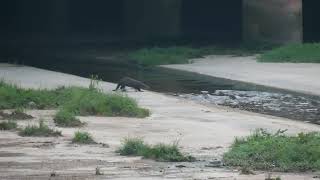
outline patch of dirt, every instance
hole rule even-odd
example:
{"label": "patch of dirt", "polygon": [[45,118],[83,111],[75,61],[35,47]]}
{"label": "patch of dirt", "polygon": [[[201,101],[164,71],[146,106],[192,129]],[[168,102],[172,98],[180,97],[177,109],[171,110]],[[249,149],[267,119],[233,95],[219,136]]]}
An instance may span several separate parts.
{"label": "patch of dirt", "polygon": [[34,117],[23,112],[15,111],[14,111],[10,113],[5,113],[7,112],[0,111],[0,115],[1,119],[10,120],[24,120],[33,119]]}

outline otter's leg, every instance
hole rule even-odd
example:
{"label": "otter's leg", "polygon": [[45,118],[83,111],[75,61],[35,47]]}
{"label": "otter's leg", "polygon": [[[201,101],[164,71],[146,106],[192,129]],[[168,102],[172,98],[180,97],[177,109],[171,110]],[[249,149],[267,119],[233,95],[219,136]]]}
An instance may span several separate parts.
{"label": "otter's leg", "polygon": [[131,87],[136,91],[134,92],[139,92],[137,91],[141,92],[141,89],[138,87]]}
{"label": "otter's leg", "polygon": [[126,91],[125,87],[127,87],[125,85],[121,85],[120,88],[122,91]]}
{"label": "otter's leg", "polygon": [[119,83],[116,88],[117,89],[112,90],[114,91],[117,91],[121,86],[121,84]]}

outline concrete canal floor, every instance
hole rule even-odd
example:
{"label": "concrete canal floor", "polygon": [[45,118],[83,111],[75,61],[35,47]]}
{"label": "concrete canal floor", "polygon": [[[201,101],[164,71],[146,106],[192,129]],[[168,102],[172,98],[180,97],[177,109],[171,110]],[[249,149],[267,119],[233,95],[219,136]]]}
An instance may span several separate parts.
{"label": "concrete canal floor", "polygon": [[[240,175],[237,169],[208,167],[212,161],[221,160],[222,155],[228,148],[236,136],[245,136],[257,128],[263,128],[273,131],[280,129],[288,129],[288,133],[319,131],[320,126],[276,117],[241,111],[225,107],[200,105],[194,102],[148,91],[144,92],[128,91],[128,95],[136,100],[142,106],[151,110],[152,114],[149,118],[142,119],[115,117],[79,117],[88,124],[83,129],[91,133],[98,142],[108,144],[108,146],[96,145],[90,145],[78,146],[70,143],[73,134],[78,128],[57,128],[62,131],[63,137],[57,138],[31,138],[18,136],[16,132],[0,131],[0,179],[28,179],[32,180],[43,179],[226,179],[231,180],[264,179],[268,172],[256,172],[256,175]],[[121,157],[115,151],[123,139],[129,137],[143,137],[149,144],[160,143],[171,143],[178,140],[183,151],[196,157],[199,161],[192,163],[163,163],[146,160],[136,157]],[[84,86],[88,87],[90,80],[76,76],[30,67],[5,64],[0,64],[0,78],[8,82],[14,83],[27,88],[53,88],[64,85]],[[45,120],[50,126],[54,126],[52,118],[55,110],[29,110],[28,113],[36,118],[29,121],[19,121],[20,126],[35,123],[41,118]],[[313,179],[315,173],[296,174],[292,173],[274,173],[275,176],[279,175],[284,179],[296,180]],[[110,92],[116,85],[102,81],[101,86],[105,92]],[[317,90],[319,86],[315,83],[305,87],[309,90]],[[94,176],[96,167],[99,167],[104,175],[100,176]],[[49,177],[53,172],[56,177]]]}

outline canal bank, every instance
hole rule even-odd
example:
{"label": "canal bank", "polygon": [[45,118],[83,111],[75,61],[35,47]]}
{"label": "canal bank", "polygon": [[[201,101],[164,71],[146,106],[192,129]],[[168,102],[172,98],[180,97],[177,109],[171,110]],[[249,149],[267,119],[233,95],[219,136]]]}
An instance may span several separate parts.
{"label": "canal bank", "polygon": [[[127,95],[137,100],[140,105],[151,110],[152,115],[145,119],[122,118],[116,117],[80,117],[88,124],[83,129],[92,133],[98,142],[109,144],[109,148],[94,146],[81,147],[70,145],[68,141],[78,129],[68,128],[60,128],[64,137],[60,138],[23,138],[18,136],[13,132],[1,132],[0,141],[1,147],[0,152],[5,152],[11,156],[0,156],[0,177],[4,179],[20,179],[26,175],[34,179],[40,179],[47,176],[53,171],[64,177],[92,178],[94,169],[99,165],[102,169],[104,174],[110,178],[129,179],[156,179],[174,178],[179,179],[195,179],[199,178],[206,179],[216,178],[235,179],[263,179],[265,172],[260,172],[255,175],[241,175],[236,171],[228,169],[207,167],[205,163],[209,163],[215,159],[221,159],[221,155],[226,151],[235,137],[249,135],[254,129],[263,128],[273,131],[280,129],[288,129],[288,133],[319,131],[319,126],[276,117],[241,111],[225,107],[221,107],[212,105],[208,106],[162,94],[148,91],[142,92],[128,91]],[[191,154],[199,159],[203,159],[202,163],[191,163],[181,170],[177,165],[181,164],[151,162],[139,158],[121,157],[114,152],[124,138],[130,136],[144,137],[147,142],[152,144],[160,142],[169,143],[179,140],[180,145],[184,151]],[[53,88],[64,85],[89,86],[90,79],[72,75],[30,67],[5,64],[0,64],[0,78],[8,82],[14,83],[26,88]],[[36,121],[43,117],[53,125],[49,111],[31,111],[32,115],[37,118],[31,121]],[[314,174],[281,174],[287,179],[311,179]],[[116,85],[108,82],[101,82],[101,88],[106,92],[110,92]],[[49,141],[53,145],[48,148],[44,148],[43,144],[48,144]]]}
{"label": "canal bank", "polygon": [[164,65],[162,67],[187,71],[203,74],[211,76],[229,79],[239,81],[246,82],[288,90],[319,96],[320,94],[320,83],[319,79],[320,73],[320,64],[306,63],[259,63],[254,56],[245,57],[223,56],[214,56],[203,57],[205,58],[194,59],[192,64]]}

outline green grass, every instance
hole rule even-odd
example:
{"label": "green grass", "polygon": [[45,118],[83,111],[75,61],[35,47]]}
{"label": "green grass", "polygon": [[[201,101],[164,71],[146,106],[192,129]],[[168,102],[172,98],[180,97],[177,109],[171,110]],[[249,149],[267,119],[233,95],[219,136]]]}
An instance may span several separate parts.
{"label": "green grass", "polygon": [[0,81],[0,109],[28,108],[30,102],[31,102],[35,103],[37,108],[40,109],[54,108],[57,107],[62,104],[67,100],[68,100],[68,94],[65,94],[65,93],[64,89],[60,88],[52,91],[44,89],[42,90],[28,89],[24,89],[17,86]]}
{"label": "green grass", "polygon": [[269,49],[274,46],[266,43],[264,44],[244,44],[236,46],[231,47],[225,46],[203,46],[199,47],[187,46],[178,46],[162,47],[158,47],[144,48],[133,51],[128,54],[128,58],[132,60],[136,63],[140,65],[147,66],[153,66],[165,64],[180,64],[189,63],[189,59],[201,57],[205,55],[231,55],[244,56],[251,55],[265,51],[267,49]]}
{"label": "green grass", "polygon": [[114,94],[106,94],[96,90],[90,90],[82,88],[73,88],[71,94],[71,100],[65,103],[61,108],[66,111],[71,112],[77,115],[88,116],[88,115],[109,116],[137,117],[143,118],[144,117],[149,116],[149,112],[147,109],[139,108],[136,102],[132,99],[128,97],[122,95]]}
{"label": "green grass", "polygon": [[179,148],[178,148],[177,144],[168,145],[164,144],[159,144],[152,146],[145,143],[142,139],[138,138],[126,138],[122,146],[122,147],[119,148],[117,152],[124,156],[143,156],[144,158],[153,159],[157,161],[172,162],[178,162],[195,161],[194,157],[190,156],[187,156],[180,152]]}
{"label": "green grass", "polygon": [[296,136],[289,136],[285,135],[280,131],[274,134],[272,134],[260,129],[248,137],[235,139],[230,151],[224,154],[224,161],[226,165],[235,166],[247,167],[258,170],[292,171],[297,171],[320,170],[320,133],[301,133]]}
{"label": "green grass", "polygon": [[[70,87],[67,88],[63,87],[53,90],[42,90],[24,89],[0,81],[0,109],[4,109],[23,108],[28,107],[29,102],[34,102],[39,109],[48,108],[55,108],[59,107],[63,112],[59,112],[56,116],[56,122],[63,125],[63,121],[69,121],[65,118],[71,118],[71,115],[81,115],[85,116],[89,115],[110,116],[137,117],[142,118],[150,115],[147,109],[140,108],[134,100],[126,96],[115,94],[107,94],[102,92],[96,87],[98,83],[92,82],[90,88]],[[75,123],[75,120],[69,120],[70,123]]]}
{"label": "green grass", "polygon": [[12,121],[3,121],[5,122],[0,122],[0,130],[10,130],[18,128],[17,127],[17,123]]}
{"label": "green grass", "polygon": [[78,119],[77,119],[73,113],[63,110],[59,110],[54,117],[54,121],[57,126],[64,127],[78,127],[83,125],[83,123]]}
{"label": "green grass", "polygon": [[121,148],[118,149],[119,154],[125,156],[134,155],[139,156],[143,156],[143,151],[149,147],[148,145],[144,143],[143,139],[137,138],[126,138]]}
{"label": "green grass", "polygon": [[19,135],[22,136],[26,136],[43,137],[52,137],[61,136],[61,131],[58,131],[51,129],[46,125],[45,125],[43,121],[40,121],[38,126],[36,125],[29,125],[23,129],[20,130]]}
{"label": "green grass", "polygon": [[77,133],[76,131],[72,140],[73,143],[82,144],[94,144],[96,143],[93,139],[91,135],[87,132],[82,132],[78,131]]}
{"label": "green grass", "polygon": [[320,43],[307,43],[305,44],[294,44],[283,46],[279,48],[274,49],[263,54],[259,57],[259,61],[264,62],[280,62],[301,63],[320,63]]}

